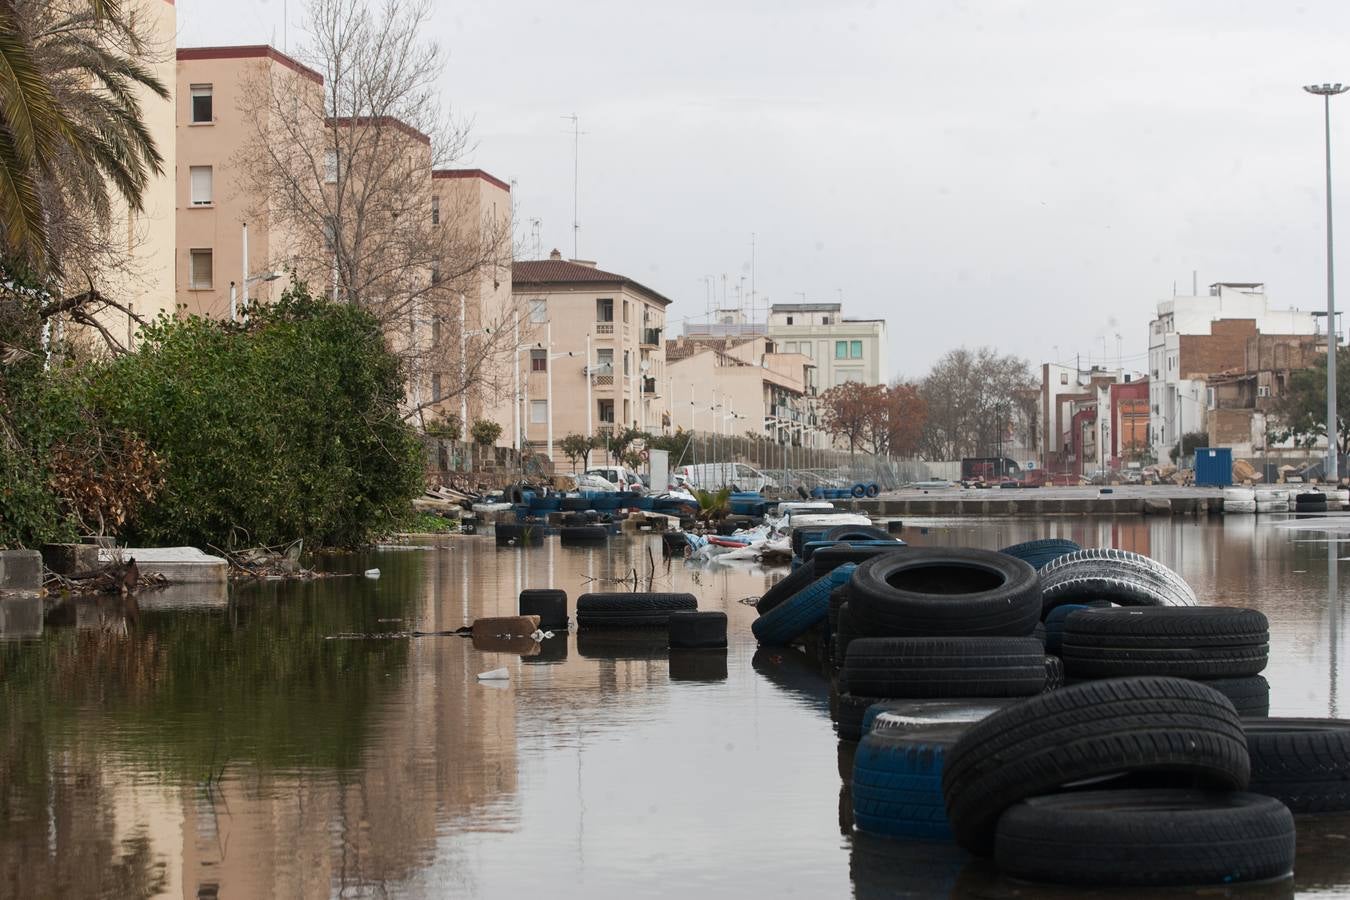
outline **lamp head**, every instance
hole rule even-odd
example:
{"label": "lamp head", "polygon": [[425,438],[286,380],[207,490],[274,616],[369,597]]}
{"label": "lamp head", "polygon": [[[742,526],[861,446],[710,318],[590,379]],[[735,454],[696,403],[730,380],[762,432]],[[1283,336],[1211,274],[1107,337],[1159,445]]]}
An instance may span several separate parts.
{"label": "lamp head", "polygon": [[1320,85],[1306,85],[1302,88],[1307,92],[1311,94],[1323,96],[1330,96],[1342,93],[1350,89],[1340,83],[1324,83]]}

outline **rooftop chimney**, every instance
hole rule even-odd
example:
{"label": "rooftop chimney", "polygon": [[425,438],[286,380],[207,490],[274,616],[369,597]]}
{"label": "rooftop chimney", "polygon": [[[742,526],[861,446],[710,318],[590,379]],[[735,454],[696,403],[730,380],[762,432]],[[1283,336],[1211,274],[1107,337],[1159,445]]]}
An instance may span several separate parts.
{"label": "rooftop chimney", "polygon": [[550,252],[549,257],[550,260],[561,260],[562,258],[561,254],[559,250],[555,248]]}

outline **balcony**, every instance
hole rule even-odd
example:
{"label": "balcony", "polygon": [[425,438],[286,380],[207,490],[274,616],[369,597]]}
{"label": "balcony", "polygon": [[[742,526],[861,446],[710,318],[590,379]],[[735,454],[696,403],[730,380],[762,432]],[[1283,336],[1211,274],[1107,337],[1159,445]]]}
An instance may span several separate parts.
{"label": "balcony", "polygon": [[603,335],[612,336],[614,333],[614,321],[601,321],[596,323],[595,328],[595,333],[598,335]]}
{"label": "balcony", "polygon": [[641,331],[641,344],[644,346],[659,347],[661,343],[662,329],[657,327],[644,327]]}
{"label": "balcony", "polygon": [[645,395],[657,396],[657,392],[656,379],[653,377],[643,378],[642,393]]}

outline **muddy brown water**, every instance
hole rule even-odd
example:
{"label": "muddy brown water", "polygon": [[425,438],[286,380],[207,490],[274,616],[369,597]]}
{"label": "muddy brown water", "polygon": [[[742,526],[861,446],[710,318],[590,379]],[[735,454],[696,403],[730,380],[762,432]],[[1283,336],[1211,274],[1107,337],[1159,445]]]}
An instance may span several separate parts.
{"label": "muddy brown water", "polygon": [[[848,833],[848,798],[838,771],[847,761],[831,729],[827,680],[794,652],[757,652],[749,628],[755,612],[739,600],[758,594],[785,570],[662,562],[658,540],[617,538],[603,547],[495,548],[489,538],[456,538],[429,549],[389,549],[326,560],[329,569],[355,573],[377,565],[383,576],[236,587],[227,604],[187,592],[54,606],[5,601],[0,611],[0,897],[699,897],[1070,897],[1090,894],[1011,882],[950,846],[894,842]],[[1284,529],[1250,516],[1218,522],[1157,519],[911,522],[903,535],[913,543],[990,547],[1051,535],[1146,553],[1179,570],[1205,602],[1255,606],[1271,619],[1272,715],[1341,714],[1344,596],[1350,592],[1350,533]],[[560,635],[541,644],[478,642],[459,637],[355,638],[338,636],[454,629],[476,617],[513,615],[520,588],[558,586],[574,597],[637,570],[646,578],[653,557],[655,589],[692,591],[704,609],[724,609],[731,620],[728,651],[672,654],[652,636]],[[1350,895],[1350,817],[1301,818],[1295,878],[1268,885],[1169,892],[1091,891],[1093,897]],[[505,666],[511,680],[488,686],[476,674]]]}

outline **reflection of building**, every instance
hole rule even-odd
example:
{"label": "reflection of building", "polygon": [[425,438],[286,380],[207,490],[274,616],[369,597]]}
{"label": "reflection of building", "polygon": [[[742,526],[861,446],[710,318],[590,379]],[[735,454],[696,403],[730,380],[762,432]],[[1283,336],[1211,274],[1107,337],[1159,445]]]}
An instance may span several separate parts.
{"label": "reflection of building", "polygon": [[854,319],[843,316],[842,303],[774,303],[770,309],[766,332],[783,353],[800,353],[814,361],[818,374],[818,385],[821,392],[848,381],[855,381],[870,385],[887,384],[886,320]]}
{"label": "reflection of building", "polygon": [[1260,336],[1282,336],[1297,346],[1300,337],[1318,334],[1318,320],[1314,313],[1294,309],[1272,310],[1262,283],[1215,283],[1206,296],[1176,297],[1157,304],[1157,316],[1150,324],[1149,351],[1150,398],[1150,439],[1156,457],[1163,462],[1183,434],[1207,430],[1209,403],[1208,378],[1225,373],[1246,371],[1249,341]]}

